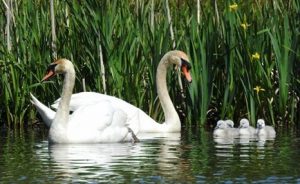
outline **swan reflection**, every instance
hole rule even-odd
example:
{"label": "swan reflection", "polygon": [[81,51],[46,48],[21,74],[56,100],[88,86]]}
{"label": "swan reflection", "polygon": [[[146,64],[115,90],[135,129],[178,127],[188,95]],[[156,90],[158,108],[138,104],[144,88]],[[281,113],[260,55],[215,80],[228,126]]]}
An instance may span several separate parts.
{"label": "swan reflection", "polygon": [[147,167],[147,165],[158,167],[159,170],[166,171],[168,170],[173,171],[172,167],[174,162],[179,159],[179,153],[177,148],[180,144],[180,133],[170,133],[164,134],[160,133],[152,134],[143,134],[139,134],[139,139],[142,141],[138,143],[126,143],[92,144],[58,144],[50,145],[49,148],[50,159],[55,163],[55,169],[59,171],[59,175],[74,178],[78,177],[80,178],[85,177],[92,178],[96,177],[100,178],[118,174],[118,172],[125,170],[138,173],[141,165]]}

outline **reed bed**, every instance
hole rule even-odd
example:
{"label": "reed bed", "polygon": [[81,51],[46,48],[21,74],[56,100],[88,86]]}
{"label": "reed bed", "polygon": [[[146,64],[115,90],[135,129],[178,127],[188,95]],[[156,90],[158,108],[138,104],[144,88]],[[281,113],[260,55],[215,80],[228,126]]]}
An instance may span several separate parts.
{"label": "reed bed", "polygon": [[[155,83],[156,67],[162,55],[169,50],[178,49],[186,51],[191,58],[193,83],[189,85],[184,84],[183,92],[179,88],[176,71],[172,70],[168,80],[171,96],[186,127],[195,125],[200,126],[210,125],[220,118],[229,118],[237,121],[245,116],[254,124],[257,118],[265,118],[269,124],[280,125],[299,124],[300,72],[299,53],[300,2],[291,0],[253,1],[210,1],[206,0],[188,1],[147,1],[143,0],[113,1],[106,0],[98,1],[42,1],[38,0],[26,1],[6,0],[1,3],[1,14],[0,25],[2,29],[0,51],[0,75],[1,79],[0,92],[0,125],[11,127],[21,127],[34,124],[36,119],[36,110],[30,105],[29,92],[34,93],[43,103],[50,104],[60,95],[60,83],[58,79],[44,84],[39,83],[48,64],[58,57],[66,57],[76,64],[77,78],[74,92],[79,92],[84,90],[110,94],[123,99],[142,109],[157,120],[163,120],[163,113],[157,98]],[[53,17],[50,12],[50,2],[53,2]]]}

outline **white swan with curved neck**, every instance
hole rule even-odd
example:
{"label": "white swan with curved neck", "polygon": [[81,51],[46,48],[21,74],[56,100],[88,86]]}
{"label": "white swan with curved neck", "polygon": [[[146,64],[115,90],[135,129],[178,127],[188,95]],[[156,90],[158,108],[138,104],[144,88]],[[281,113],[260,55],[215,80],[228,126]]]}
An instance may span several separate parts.
{"label": "white swan with curved neck", "polygon": [[[188,81],[191,82],[192,80],[191,76],[189,72],[190,66],[187,55],[183,51],[173,50],[175,51],[170,51],[165,54],[158,65],[156,77],[157,91],[165,116],[165,123],[158,123],[145,113],[145,112],[138,108],[121,99],[111,96],[93,92],[83,92],[71,95],[70,108],[71,111],[75,111],[80,108],[84,107],[88,105],[97,104],[101,104],[103,100],[108,102],[114,107],[119,107],[126,113],[129,126],[134,132],[135,134],[139,133],[148,132],[160,132],[164,133],[171,132],[180,132],[181,128],[181,123],[179,117],[171,100],[168,91],[166,81],[167,70],[169,66],[174,64],[178,66]],[[53,111],[41,103],[35,98],[32,96],[33,103],[37,108],[43,119],[47,125],[51,124],[50,120],[53,119]],[[61,99],[58,99],[51,107],[56,108]]]}
{"label": "white swan with curved neck", "polygon": [[[75,81],[75,72],[73,64],[68,59],[59,59],[53,63],[48,67],[47,74],[42,80],[43,81],[48,79],[55,75],[60,73],[64,75],[64,80],[61,98],[56,112],[50,125],[49,138],[50,143],[95,143],[108,142],[137,141],[137,139],[126,123],[127,121],[127,115],[120,109],[111,106],[110,102],[103,101],[97,104],[92,104],[79,108],[70,115],[69,105]],[[34,104],[36,105],[35,100],[37,99],[32,99]]]}

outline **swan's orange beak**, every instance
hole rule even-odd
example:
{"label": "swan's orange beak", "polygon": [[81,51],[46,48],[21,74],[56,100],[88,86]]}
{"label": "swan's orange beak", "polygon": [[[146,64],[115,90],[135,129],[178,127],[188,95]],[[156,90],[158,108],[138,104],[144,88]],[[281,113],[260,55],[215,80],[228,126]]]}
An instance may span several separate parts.
{"label": "swan's orange beak", "polygon": [[182,70],[181,68],[183,74],[184,74],[185,77],[188,82],[191,83],[192,82],[192,78],[190,73],[187,67],[186,66],[182,66]]}
{"label": "swan's orange beak", "polygon": [[56,74],[52,71],[54,70],[49,70],[47,74],[45,75],[41,81],[42,82],[47,80],[54,76]]}
{"label": "swan's orange beak", "polygon": [[42,82],[47,80],[56,75],[55,69],[57,65],[57,63],[55,62],[51,64],[50,64],[47,69],[47,73],[43,78],[41,81]]}

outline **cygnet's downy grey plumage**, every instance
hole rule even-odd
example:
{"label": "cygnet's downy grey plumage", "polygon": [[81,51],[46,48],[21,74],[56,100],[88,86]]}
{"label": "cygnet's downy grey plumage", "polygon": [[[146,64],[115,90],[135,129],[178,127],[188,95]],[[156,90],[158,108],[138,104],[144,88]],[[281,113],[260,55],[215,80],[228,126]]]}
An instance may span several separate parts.
{"label": "cygnet's downy grey plumage", "polygon": [[270,138],[274,138],[276,135],[275,129],[271,126],[269,126],[265,125],[265,121],[262,119],[258,119],[257,122],[257,127],[256,131],[258,136],[262,136]]}
{"label": "cygnet's downy grey plumage", "polygon": [[234,128],[234,122],[232,120],[228,119],[229,120],[225,120],[225,124],[226,122],[228,129],[233,133],[231,134],[235,137],[238,137],[239,135],[239,133],[238,128]]}
{"label": "cygnet's downy grey plumage", "polygon": [[225,120],[225,124],[226,123],[228,128],[234,128],[234,122],[233,121],[229,119],[230,120]]}
{"label": "cygnet's downy grey plumage", "polygon": [[230,128],[227,123],[227,122],[223,120],[219,120],[217,123],[217,124],[213,132],[213,136],[215,137],[224,138],[231,138],[236,136],[237,134],[235,130],[233,129],[235,128]]}
{"label": "cygnet's downy grey plumage", "polygon": [[254,127],[250,126],[249,121],[246,119],[244,118],[240,120],[239,132],[239,136],[246,137],[251,137],[255,136],[256,131]]}

